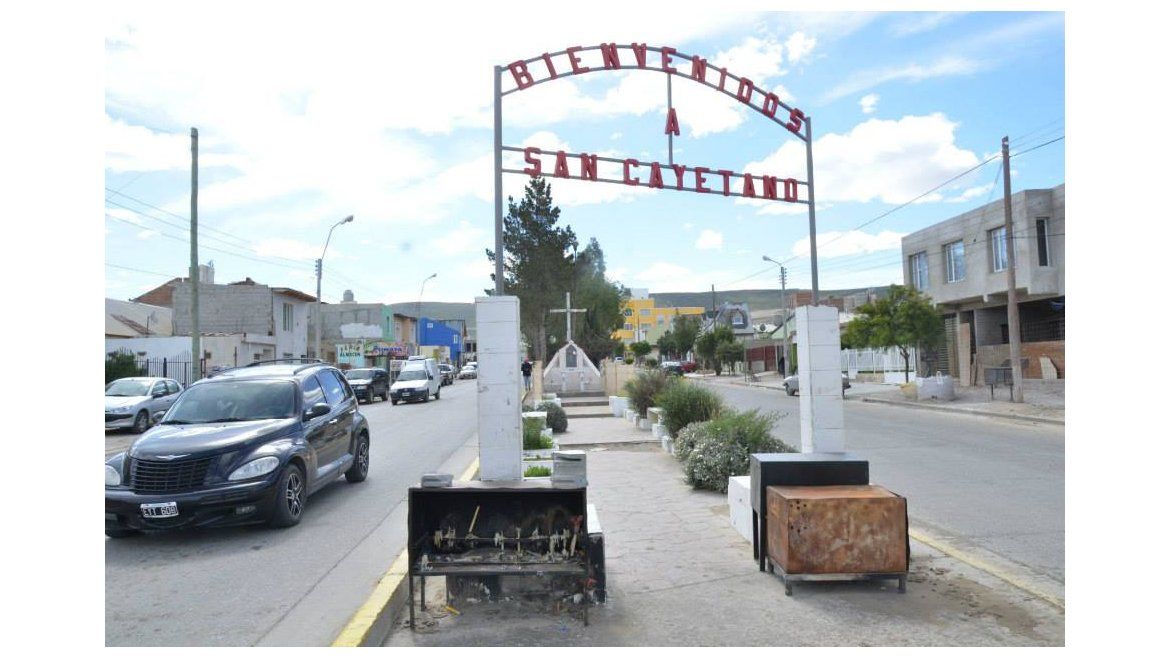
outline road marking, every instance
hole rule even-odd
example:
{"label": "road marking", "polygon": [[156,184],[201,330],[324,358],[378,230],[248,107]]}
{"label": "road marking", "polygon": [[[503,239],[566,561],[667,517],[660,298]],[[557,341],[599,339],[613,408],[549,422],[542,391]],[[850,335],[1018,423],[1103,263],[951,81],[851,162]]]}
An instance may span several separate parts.
{"label": "road marking", "polygon": [[[385,613],[398,589],[404,583],[408,573],[408,552],[404,549],[397,557],[388,570],[383,574],[374,590],[365,602],[352,617],[332,643],[333,647],[360,647],[369,639],[369,634],[377,620]],[[469,480],[479,468],[479,460],[477,456],[458,480]]]}
{"label": "road marking", "polygon": [[929,546],[951,557],[996,577],[1011,585],[1043,600],[1058,608],[1063,612],[1065,608],[1064,600],[1057,596],[1040,590],[1024,580],[969,553],[918,530],[911,528],[908,535],[913,539]]}

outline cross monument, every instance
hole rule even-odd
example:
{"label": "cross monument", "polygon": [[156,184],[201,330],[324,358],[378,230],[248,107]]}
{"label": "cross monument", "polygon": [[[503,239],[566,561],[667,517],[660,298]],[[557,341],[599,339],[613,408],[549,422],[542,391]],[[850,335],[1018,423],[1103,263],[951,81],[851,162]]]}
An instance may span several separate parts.
{"label": "cross monument", "polygon": [[573,313],[583,313],[587,312],[587,309],[579,309],[571,308],[570,297],[570,293],[566,291],[566,305],[564,309],[555,309],[548,312],[553,313],[564,313],[566,316],[566,330],[565,341],[566,343],[570,342],[572,338],[571,327],[571,317]]}

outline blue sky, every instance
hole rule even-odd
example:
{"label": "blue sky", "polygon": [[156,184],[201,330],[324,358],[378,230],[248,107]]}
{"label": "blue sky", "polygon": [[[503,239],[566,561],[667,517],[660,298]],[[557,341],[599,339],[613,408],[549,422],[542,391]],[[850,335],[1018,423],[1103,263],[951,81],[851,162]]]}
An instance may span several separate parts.
{"label": "blue sky", "polygon": [[[200,261],[214,260],[218,283],[245,278],[314,292],[314,265],[331,224],[352,213],[356,221],[335,230],[325,261],[323,298],[333,302],[351,288],[359,301],[414,302],[423,278],[438,271],[422,296],[431,301],[469,301],[491,285],[484,247],[492,247],[491,66],[580,45],[641,42],[697,55],[751,80],[813,117],[820,287],[824,289],[901,283],[900,236],[1003,197],[996,160],[905,207],[889,212],[997,154],[1002,136],[1011,136],[1017,156],[1011,163],[1014,191],[1064,183],[1065,148],[1063,138],[1065,115],[1065,21],[1061,12],[741,13],[623,14],[621,22],[600,11],[552,22],[518,12],[491,30],[480,29],[490,16],[464,12],[438,29],[373,9],[275,18],[265,8],[234,9],[230,23],[213,10],[179,20],[167,9],[143,5],[105,17],[105,290],[108,297],[129,298],[186,271],[190,126],[200,128]],[[761,256],[787,261],[790,288],[810,285],[805,206],[553,179],[553,197],[583,243],[595,236],[604,248],[611,278],[653,292],[772,287],[777,273]],[[608,71],[565,77],[505,97],[504,144],[666,161],[664,74]],[[805,178],[803,143],[753,110],[681,76],[672,84],[681,130],[673,151],[677,163]],[[521,196],[526,177],[505,175],[505,194]]]}

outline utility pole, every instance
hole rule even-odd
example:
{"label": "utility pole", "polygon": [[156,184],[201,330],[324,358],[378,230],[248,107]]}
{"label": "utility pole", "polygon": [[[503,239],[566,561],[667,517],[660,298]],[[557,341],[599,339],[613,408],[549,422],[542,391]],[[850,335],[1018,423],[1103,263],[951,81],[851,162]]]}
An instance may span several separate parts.
{"label": "utility pole", "polygon": [[786,378],[789,374],[789,340],[787,324],[789,315],[787,307],[786,294],[786,268],[780,265],[781,299],[782,303],[783,329],[783,377]]}
{"label": "utility pole", "polygon": [[192,375],[191,382],[197,381],[202,375],[200,366],[202,353],[200,345],[199,302],[199,280],[197,238],[197,205],[198,183],[198,128],[192,127],[190,131],[191,143],[191,184],[190,207],[190,253],[189,278],[191,285],[191,309],[192,319],[191,342]]}
{"label": "utility pole", "polygon": [[1012,374],[1012,401],[1018,403],[1023,402],[1022,388],[1023,382],[1022,370],[1018,304],[1016,284],[1014,237],[1011,200],[1009,137],[1004,136],[1001,143],[1004,179],[1004,196],[1005,234],[1007,254],[1007,305],[1010,361]]}

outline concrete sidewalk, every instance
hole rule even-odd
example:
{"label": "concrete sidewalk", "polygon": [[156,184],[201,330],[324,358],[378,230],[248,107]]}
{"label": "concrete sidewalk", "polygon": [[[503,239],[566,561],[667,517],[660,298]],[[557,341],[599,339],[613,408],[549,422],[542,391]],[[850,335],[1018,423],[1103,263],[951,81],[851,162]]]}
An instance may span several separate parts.
{"label": "concrete sidewalk", "polygon": [[[846,399],[859,399],[864,401],[937,411],[963,413],[1054,424],[1064,424],[1064,398],[1065,380],[1024,380],[1023,403],[1011,403],[1008,389],[997,387],[994,400],[988,387],[955,387],[956,399],[951,401],[931,400],[919,400],[908,398],[899,385],[851,381],[851,388],[846,391]],[[749,380],[743,375],[726,375],[717,377],[709,374],[687,376],[716,384],[766,388],[783,391],[782,378],[771,372],[758,374],[755,380]]]}
{"label": "concrete sidewalk", "polygon": [[[605,533],[609,601],[590,610],[590,626],[583,626],[579,612],[524,608],[513,602],[465,604],[457,613],[443,610],[441,587],[428,588],[429,609],[416,632],[401,621],[384,646],[940,646],[1058,646],[1064,643],[1064,611],[994,577],[918,542],[911,541],[911,573],[907,593],[898,594],[895,581],[860,583],[797,583],[790,598],[778,577],[757,571],[750,543],[731,528],[725,494],[692,490],[684,481],[681,463],[655,445],[620,439],[646,435],[621,418],[571,424],[588,450],[589,501],[595,505]],[[881,473],[874,473],[875,484],[881,484]],[[915,500],[908,500],[912,516]]]}

